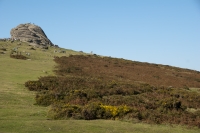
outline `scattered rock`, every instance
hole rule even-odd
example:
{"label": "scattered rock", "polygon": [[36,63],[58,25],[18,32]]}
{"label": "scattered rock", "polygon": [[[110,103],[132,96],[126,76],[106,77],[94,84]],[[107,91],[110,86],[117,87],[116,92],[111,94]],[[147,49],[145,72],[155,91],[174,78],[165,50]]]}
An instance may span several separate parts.
{"label": "scattered rock", "polygon": [[36,50],[36,49],[32,47],[30,48],[28,49],[30,50]]}
{"label": "scattered rock", "polygon": [[0,50],[5,51],[7,51],[6,48],[0,48]]}
{"label": "scattered rock", "polygon": [[48,46],[42,46],[41,49],[48,49]]}
{"label": "scattered rock", "polygon": [[59,48],[59,46],[57,45],[54,46],[57,48]]}
{"label": "scattered rock", "polygon": [[6,54],[6,52],[0,52],[0,54]]}
{"label": "scattered rock", "polygon": [[60,53],[66,53],[66,51],[65,50],[61,50]]}
{"label": "scattered rock", "polygon": [[21,45],[21,43],[17,43],[17,45]]}

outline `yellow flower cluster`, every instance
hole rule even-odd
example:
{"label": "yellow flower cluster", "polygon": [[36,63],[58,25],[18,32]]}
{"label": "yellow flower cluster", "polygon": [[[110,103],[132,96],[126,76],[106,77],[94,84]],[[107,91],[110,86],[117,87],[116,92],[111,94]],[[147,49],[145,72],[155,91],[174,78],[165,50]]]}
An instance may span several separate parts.
{"label": "yellow flower cluster", "polygon": [[126,105],[124,106],[114,106],[104,105],[100,105],[101,108],[105,109],[105,111],[111,113],[113,117],[118,116],[120,113],[125,114],[129,112],[130,110]]}

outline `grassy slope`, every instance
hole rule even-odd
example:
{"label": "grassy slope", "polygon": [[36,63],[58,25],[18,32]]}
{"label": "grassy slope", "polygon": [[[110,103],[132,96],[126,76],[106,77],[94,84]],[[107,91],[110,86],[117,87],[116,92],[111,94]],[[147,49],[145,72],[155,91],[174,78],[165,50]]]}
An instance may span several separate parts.
{"label": "grassy slope", "polygon": [[20,46],[19,51],[26,51],[31,53],[30,60],[21,60],[13,59],[9,57],[10,49],[16,47],[17,42],[13,44],[9,43],[7,47],[5,42],[0,42],[0,49],[2,45],[7,48],[6,54],[0,56],[0,132],[21,132],[19,133],[28,132],[63,132],[76,133],[81,132],[93,133],[91,132],[100,133],[108,133],[112,132],[119,133],[123,132],[132,133],[132,132],[141,133],[145,132],[152,133],[158,132],[169,133],[196,133],[200,131],[196,129],[188,129],[181,127],[177,126],[173,127],[171,126],[155,125],[151,125],[139,123],[132,123],[119,121],[103,120],[88,121],[78,120],[68,120],[64,121],[60,120],[47,120],[46,115],[47,110],[48,112],[48,107],[34,106],[34,93],[27,90],[24,86],[24,82],[28,80],[32,80],[36,79],[41,76],[48,75],[53,75],[52,71],[55,65],[56,65],[53,60],[53,55],[60,56],[72,54],[79,54],[79,53],[69,50],[68,49],[66,54],[57,53],[53,53],[54,48],[52,48],[46,52],[44,52],[39,49],[35,51],[31,50],[27,50],[28,45],[24,43]]}

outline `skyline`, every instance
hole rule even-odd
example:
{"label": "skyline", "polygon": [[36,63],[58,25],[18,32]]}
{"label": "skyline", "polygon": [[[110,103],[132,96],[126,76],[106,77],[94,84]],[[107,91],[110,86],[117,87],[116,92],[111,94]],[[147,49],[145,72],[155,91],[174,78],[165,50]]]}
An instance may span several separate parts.
{"label": "skyline", "polygon": [[18,25],[22,23],[33,23],[41,27],[49,39],[55,44],[67,49],[89,53],[92,51],[96,54],[100,55],[126,59],[136,61],[144,62],[167,65],[200,71],[200,59],[198,58],[200,51],[200,2],[197,0],[175,0],[162,1],[156,0],[133,0],[103,0],[99,1],[87,0],[75,0],[43,1],[32,1],[20,0],[16,1],[12,0],[0,0],[0,15],[2,19],[0,22],[0,38],[5,38],[10,37],[10,30]]}

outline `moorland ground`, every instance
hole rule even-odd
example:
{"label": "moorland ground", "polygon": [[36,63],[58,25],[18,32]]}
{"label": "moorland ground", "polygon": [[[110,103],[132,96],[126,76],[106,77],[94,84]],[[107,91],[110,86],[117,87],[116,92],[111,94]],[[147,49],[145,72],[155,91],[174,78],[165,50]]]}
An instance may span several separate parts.
{"label": "moorland ground", "polygon": [[[116,120],[94,120],[90,121],[82,120],[75,120],[71,119],[67,120],[49,120],[47,117],[47,113],[50,107],[44,107],[35,105],[35,92],[29,91],[25,88],[24,83],[29,80],[37,80],[40,76],[44,76],[55,75],[53,71],[56,64],[53,60],[53,56],[68,56],[71,54],[82,54],[81,52],[77,52],[70,50],[66,50],[66,53],[54,53],[54,47],[47,49],[49,50],[44,51],[38,48],[35,50],[31,50],[27,43],[23,43],[19,46],[17,41],[13,43],[9,42],[0,42],[0,47],[2,46],[6,49],[5,53],[0,55],[0,120],[0,131],[4,133],[9,132],[21,132],[19,133],[28,132],[69,132],[73,133],[82,132],[93,133],[91,132],[104,133],[108,133],[113,132],[118,133],[125,132],[129,133],[134,132],[139,133],[146,132],[153,133],[157,132],[170,133],[191,133],[199,132],[199,129],[193,128],[188,129],[188,128],[182,126],[170,125],[165,125],[145,124],[137,121],[133,122],[128,122]],[[22,60],[10,58],[10,53],[12,49],[16,47],[21,47],[17,50],[22,52],[25,51],[30,53],[30,60]],[[199,88],[190,88],[197,92],[198,89]]]}

